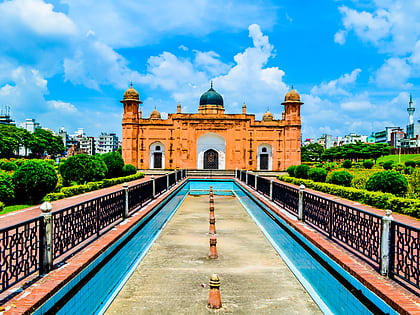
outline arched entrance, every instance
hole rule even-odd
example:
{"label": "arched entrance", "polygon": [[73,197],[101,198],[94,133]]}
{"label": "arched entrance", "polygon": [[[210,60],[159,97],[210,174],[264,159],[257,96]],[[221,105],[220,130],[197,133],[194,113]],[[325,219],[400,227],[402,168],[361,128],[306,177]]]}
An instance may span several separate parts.
{"label": "arched entrance", "polygon": [[221,136],[213,132],[209,132],[201,136],[197,140],[197,169],[225,169],[225,154],[226,150],[225,139]]}
{"label": "arched entrance", "polygon": [[272,170],[272,149],[270,145],[266,144],[258,146],[258,170]]}
{"label": "arched entrance", "polygon": [[150,149],[150,168],[157,168],[159,169],[164,168],[164,148],[163,144],[159,142],[154,142],[156,143],[151,144]]}
{"label": "arched entrance", "polygon": [[218,155],[217,151],[213,150],[214,149],[210,149],[204,152],[204,159],[203,163],[204,165],[204,169],[218,169]]}

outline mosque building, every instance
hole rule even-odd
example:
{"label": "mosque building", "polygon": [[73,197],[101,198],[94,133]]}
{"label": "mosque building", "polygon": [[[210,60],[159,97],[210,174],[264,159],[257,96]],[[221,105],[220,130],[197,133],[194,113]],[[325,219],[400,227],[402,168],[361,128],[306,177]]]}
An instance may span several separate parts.
{"label": "mosque building", "polygon": [[208,91],[201,95],[198,108],[198,113],[181,113],[181,104],[178,104],[176,113],[168,114],[167,119],[162,119],[160,114],[156,109],[152,111],[149,118],[143,118],[139,106],[142,102],[138,93],[131,85],[125,92],[122,102],[124,108],[122,122],[122,153],[125,163],[134,165],[139,169],[207,169],[232,170],[236,169],[285,171],[290,165],[300,165],[300,150],[301,128],[300,106],[304,103],[300,102],[300,95],[293,89],[286,94],[283,104],[284,108],[280,119],[275,119],[273,114],[268,111],[263,115],[262,120],[256,120],[255,114],[248,114],[244,103],[241,114],[226,114],[223,97],[211,87]]}

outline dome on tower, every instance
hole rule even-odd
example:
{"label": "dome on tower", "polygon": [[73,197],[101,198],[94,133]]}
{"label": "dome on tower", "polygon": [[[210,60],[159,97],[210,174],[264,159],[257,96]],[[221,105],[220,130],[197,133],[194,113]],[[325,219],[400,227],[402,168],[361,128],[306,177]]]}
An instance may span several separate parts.
{"label": "dome on tower", "polygon": [[200,105],[216,105],[223,106],[223,100],[222,96],[213,89],[213,87],[211,87],[208,91],[201,95],[200,100]]}
{"label": "dome on tower", "polygon": [[160,112],[155,109],[151,112],[151,113],[149,118],[152,119],[161,119],[161,115]]}
{"label": "dome on tower", "polygon": [[285,96],[285,102],[300,102],[300,95],[292,88]]}
{"label": "dome on tower", "polygon": [[132,85],[130,85],[130,87],[124,92],[124,96],[123,100],[134,100],[139,101],[139,93],[134,89]]}
{"label": "dome on tower", "polygon": [[263,121],[273,121],[274,117],[272,113],[267,110],[267,112],[263,114]]}

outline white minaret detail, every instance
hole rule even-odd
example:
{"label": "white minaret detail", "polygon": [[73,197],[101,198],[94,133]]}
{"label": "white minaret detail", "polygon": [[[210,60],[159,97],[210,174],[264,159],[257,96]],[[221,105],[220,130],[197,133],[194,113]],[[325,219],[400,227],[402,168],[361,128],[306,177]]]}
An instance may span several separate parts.
{"label": "white minaret detail", "polygon": [[409,114],[409,125],[413,124],[414,123],[414,119],[413,114],[414,116],[415,108],[413,106],[412,96],[410,94],[409,108],[408,106],[407,111]]}

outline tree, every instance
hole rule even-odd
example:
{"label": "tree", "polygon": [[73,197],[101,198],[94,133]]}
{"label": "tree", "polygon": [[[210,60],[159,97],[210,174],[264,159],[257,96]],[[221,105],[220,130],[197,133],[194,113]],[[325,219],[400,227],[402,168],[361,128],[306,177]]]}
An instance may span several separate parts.
{"label": "tree", "polygon": [[58,155],[62,153],[65,149],[62,138],[59,136],[55,136],[51,131],[42,129],[36,129],[32,135],[32,138],[29,144],[29,148],[35,156],[40,157],[46,154],[53,155]]}
{"label": "tree", "polygon": [[13,175],[13,183],[15,187],[15,196],[17,201],[21,203],[26,203],[35,204],[41,201],[44,196],[54,190],[58,181],[58,177],[54,167],[41,160],[29,160],[19,167]]}
{"label": "tree", "polygon": [[7,173],[0,171],[0,202],[2,202],[7,205],[11,204],[14,198],[14,187],[12,179],[12,176],[7,174]]}
{"label": "tree", "polygon": [[0,157],[7,158],[14,157],[18,152],[20,146],[26,147],[30,141],[31,135],[27,130],[10,125],[0,124]]}
{"label": "tree", "polygon": [[106,176],[108,178],[112,178],[117,177],[122,175],[122,170],[124,166],[124,160],[123,160],[121,155],[117,152],[110,152],[99,155],[99,156],[105,163],[107,167],[108,170]]}
{"label": "tree", "polygon": [[72,183],[82,184],[87,182],[98,181],[104,179],[106,175],[107,171],[107,167],[103,160],[97,156],[92,156],[84,154],[80,154],[78,155],[72,156],[65,160],[59,167],[60,173],[62,175],[64,183],[68,185]]}
{"label": "tree", "polygon": [[321,145],[317,143],[313,143],[306,146],[301,147],[301,160],[304,162],[320,161],[321,160],[321,156],[324,151],[324,147]]}

